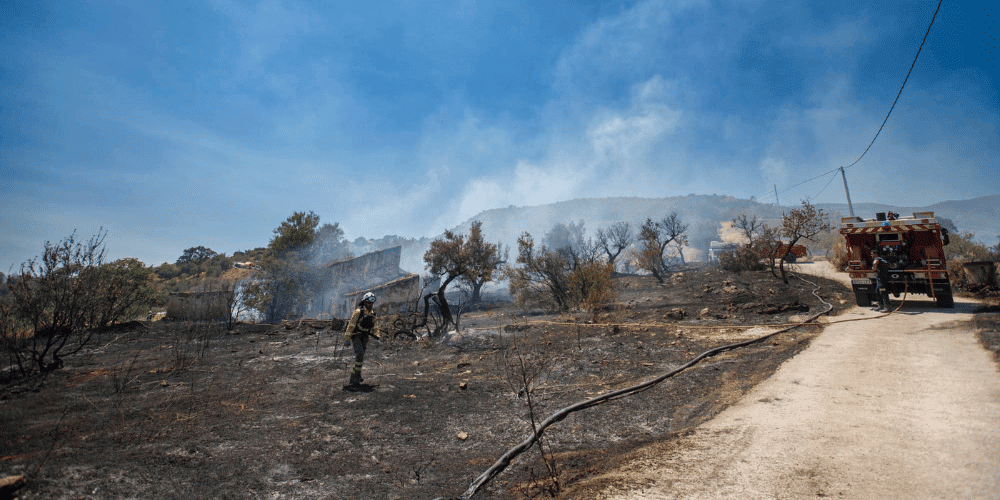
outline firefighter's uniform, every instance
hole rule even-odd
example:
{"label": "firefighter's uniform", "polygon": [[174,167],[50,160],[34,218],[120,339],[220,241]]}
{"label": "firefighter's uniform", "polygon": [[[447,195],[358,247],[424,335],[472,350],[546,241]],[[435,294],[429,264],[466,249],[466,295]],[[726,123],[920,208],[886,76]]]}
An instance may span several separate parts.
{"label": "firefighter's uniform", "polygon": [[354,367],[351,373],[349,385],[359,385],[363,380],[361,373],[364,361],[364,357],[370,335],[380,339],[377,333],[376,324],[377,316],[373,308],[369,309],[362,303],[353,313],[348,323],[345,333],[345,341],[349,341],[352,345],[355,356],[355,360]]}

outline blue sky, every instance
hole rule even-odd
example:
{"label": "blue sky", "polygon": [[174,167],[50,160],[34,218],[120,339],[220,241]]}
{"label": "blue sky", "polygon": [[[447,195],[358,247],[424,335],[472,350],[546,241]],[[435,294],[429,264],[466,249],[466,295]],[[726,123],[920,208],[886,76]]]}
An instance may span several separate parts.
{"label": "blue sky", "polygon": [[[782,204],[845,201],[839,178],[802,182],[858,159],[878,130],[909,69],[937,3],[931,0],[795,2],[736,0],[486,2],[473,0],[356,2],[294,1],[33,2],[10,0],[0,7],[0,272],[40,253],[45,240],[57,241],[75,231],[84,238],[105,227],[111,257],[135,256],[150,265],[177,259],[185,248],[202,245],[224,253],[266,245],[274,228],[295,211],[315,211],[323,222],[340,222],[348,237],[435,236],[485,209],[539,204],[584,197],[726,194],[773,202],[775,184]],[[996,22],[1000,9],[981,2],[945,0],[897,106],[874,146],[847,174],[853,201],[917,206],[1000,193],[1000,105]],[[997,232],[995,221],[979,229]]]}

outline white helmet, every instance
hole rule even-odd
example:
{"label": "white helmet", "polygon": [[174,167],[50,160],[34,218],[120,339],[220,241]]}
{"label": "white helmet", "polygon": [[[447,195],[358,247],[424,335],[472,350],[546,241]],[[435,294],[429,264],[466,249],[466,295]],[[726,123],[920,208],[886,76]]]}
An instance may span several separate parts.
{"label": "white helmet", "polygon": [[366,302],[375,303],[376,299],[376,295],[371,292],[366,292],[362,298],[362,302]]}

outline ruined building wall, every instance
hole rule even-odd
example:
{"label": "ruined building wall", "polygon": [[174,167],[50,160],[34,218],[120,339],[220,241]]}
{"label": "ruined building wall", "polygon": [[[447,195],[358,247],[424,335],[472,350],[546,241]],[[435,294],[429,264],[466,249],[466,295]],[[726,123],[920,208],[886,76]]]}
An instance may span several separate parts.
{"label": "ruined building wall", "polygon": [[347,318],[357,306],[365,292],[370,291],[377,296],[376,309],[380,315],[384,316],[398,313],[406,315],[417,303],[420,293],[419,283],[420,279],[418,274],[409,274],[393,281],[364,290],[355,291],[344,295],[338,310],[344,312],[338,316]]}
{"label": "ruined building wall", "polygon": [[344,293],[392,281],[404,274],[399,267],[401,255],[401,246],[370,253],[357,257],[334,262],[325,266],[329,274],[329,282],[333,284]]}
{"label": "ruined building wall", "polygon": [[414,300],[419,291],[419,275],[402,272],[399,266],[402,246],[397,246],[328,264],[323,268],[328,272],[327,283],[331,284],[323,302],[322,311],[317,315],[329,315],[342,318],[349,316],[364,293],[372,290],[378,297],[377,306],[393,312],[408,301]]}

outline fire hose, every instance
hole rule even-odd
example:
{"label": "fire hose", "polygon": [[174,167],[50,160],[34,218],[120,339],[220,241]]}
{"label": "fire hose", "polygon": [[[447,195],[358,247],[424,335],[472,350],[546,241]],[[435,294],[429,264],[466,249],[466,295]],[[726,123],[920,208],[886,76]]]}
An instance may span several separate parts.
{"label": "fire hose", "polygon": [[[467,500],[476,494],[481,488],[506,469],[517,456],[531,448],[542,436],[547,428],[563,420],[572,413],[642,392],[696,365],[705,359],[724,352],[762,342],[772,337],[811,322],[820,316],[830,312],[833,306],[818,295],[819,285],[794,274],[800,279],[814,285],[813,295],[828,307],[824,310],[811,316],[801,322],[753,339],[725,345],[705,351],[679,367],[664,373],[654,378],[638,384],[606,393],[574,404],[557,411],[543,421],[520,443],[511,448],[505,453],[490,467],[477,478],[459,498]],[[447,500],[444,496],[433,500]]]}

